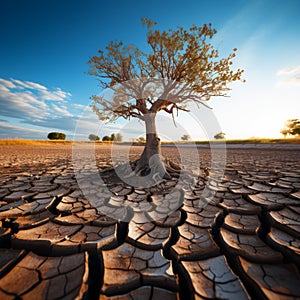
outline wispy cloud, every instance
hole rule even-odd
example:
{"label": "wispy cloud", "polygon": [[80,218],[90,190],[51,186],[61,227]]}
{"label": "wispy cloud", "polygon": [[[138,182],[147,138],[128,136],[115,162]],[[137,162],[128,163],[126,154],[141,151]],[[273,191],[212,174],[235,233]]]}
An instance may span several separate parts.
{"label": "wispy cloud", "polygon": [[3,86],[7,88],[16,88],[16,87],[12,81],[8,80],[7,80],[0,78],[0,86]]}
{"label": "wispy cloud", "polygon": [[280,76],[281,75],[287,75],[292,74],[298,72],[296,73],[300,73],[300,65],[296,66],[287,68],[285,68],[278,70],[276,74]]}
{"label": "wispy cloud", "polygon": [[53,104],[52,103],[52,107],[55,111],[57,113],[62,116],[71,117],[73,116],[68,110],[67,106],[63,105],[57,106],[59,105]]}
{"label": "wispy cloud", "polygon": [[61,116],[54,118],[34,119],[23,121],[21,121],[22,124],[27,125],[33,125],[39,127],[43,127],[48,129],[56,129],[62,131],[64,131],[73,132],[76,127],[76,122],[77,124],[78,117],[72,117]]}
{"label": "wispy cloud", "polygon": [[16,84],[16,87],[20,88],[40,90],[46,90],[48,89],[44,86],[40,84],[28,81],[22,81],[14,79],[11,79],[11,83],[12,82]]}
{"label": "wispy cloud", "polygon": [[[100,122],[96,114],[90,109],[89,105],[85,106],[81,104],[70,102],[71,93],[65,91],[60,88],[50,89],[38,83],[13,79],[4,79],[0,78],[0,138],[12,138],[16,137],[29,138],[40,138],[45,139],[50,131],[60,131],[66,133],[68,137],[72,139],[75,132],[74,138],[86,140],[89,134],[94,133],[101,136],[108,135],[119,132],[123,127],[118,124],[107,124]],[[125,128],[127,133],[129,128]]]}
{"label": "wispy cloud", "polygon": [[[8,117],[12,117],[17,118],[24,120],[35,118],[35,119],[39,119],[44,118],[51,115],[52,112],[50,107],[46,100],[64,101],[66,98],[71,96],[71,94],[64,92],[60,89],[56,89],[53,91],[48,90],[47,88],[37,83],[27,81],[23,81],[12,79],[8,80],[4,79],[0,79],[0,115]],[[57,113],[61,113],[59,112],[56,110]]]}
{"label": "wispy cloud", "polygon": [[46,87],[38,83],[27,81],[15,80],[17,79],[6,80],[2,79],[1,81],[0,79],[0,85],[1,85],[7,88],[21,90],[33,91],[34,92],[43,100],[56,101],[63,101],[71,97],[71,93],[67,92],[64,91],[59,88],[55,88],[54,90],[50,90]]}
{"label": "wispy cloud", "polygon": [[44,90],[40,90],[40,94],[42,99],[44,100],[55,101],[64,101],[69,98],[71,97],[71,93],[65,92],[63,91],[59,88],[58,88],[54,91]]}
{"label": "wispy cloud", "polygon": [[278,70],[276,74],[281,77],[281,78],[278,84],[280,85],[278,86],[300,86],[300,65],[297,65],[297,66],[285,68]]}
{"label": "wispy cloud", "polygon": [[[14,118],[18,124],[33,125],[46,128],[45,132],[49,128],[55,128],[63,130],[74,130],[76,123],[76,117],[74,118],[72,113],[68,110],[68,101],[71,97],[71,93],[64,91],[60,88],[50,89],[38,83],[13,79],[6,79],[0,78],[0,117],[4,118]],[[3,132],[7,132],[10,137],[23,135],[25,131],[29,134],[40,133],[44,131],[37,129],[37,131],[21,127],[11,123],[5,122],[5,128],[3,123],[1,124],[3,130],[0,130],[0,134],[3,138]],[[73,110],[77,108],[72,107]]]}
{"label": "wispy cloud", "polygon": [[33,136],[36,138],[43,138],[43,140],[46,136],[47,132],[46,130],[41,130],[29,128],[25,128],[17,125],[14,125],[2,120],[0,120],[0,139],[9,138],[32,138]]}
{"label": "wispy cloud", "polygon": [[300,86],[300,73],[299,73],[284,79],[280,82],[285,85]]}

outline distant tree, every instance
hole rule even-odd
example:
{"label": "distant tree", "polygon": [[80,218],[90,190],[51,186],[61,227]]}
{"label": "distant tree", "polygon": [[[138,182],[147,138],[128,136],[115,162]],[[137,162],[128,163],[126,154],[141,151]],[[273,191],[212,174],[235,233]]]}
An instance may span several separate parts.
{"label": "distant tree", "polygon": [[122,134],[118,133],[117,133],[115,137],[115,141],[120,142],[122,142],[123,138]]}
{"label": "distant tree", "polygon": [[289,130],[287,129],[283,129],[279,132],[284,136],[285,139],[286,137],[289,133]]}
{"label": "distant tree", "polygon": [[287,120],[285,124],[285,128],[283,128],[280,132],[286,137],[287,135],[298,136],[300,135],[300,119],[289,119],[291,120]]}
{"label": "distant tree", "polygon": [[111,137],[110,137],[106,135],[106,137],[105,135],[102,139],[102,141],[111,141]]}
{"label": "distant tree", "polygon": [[53,132],[49,133],[47,137],[49,138],[47,139],[54,140],[65,140],[66,138],[66,134],[58,132]]}
{"label": "distant tree", "polygon": [[88,140],[95,141],[99,141],[100,140],[99,136],[98,136],[94,134],[90,134],[88,138],[90,139]]}
{"label": "distant tree", "polygon": [[[226,57],[220,58],[218,50],[210,42],[216,33],[211,24],[206,24],[189,28],[178,27],[174,30],[165,30],[153,29],[156,23],[148,19],[141,20],[148,28],[146,40],[149,47],[147,52],[143,52],[131,44],[127,46],[120,42],[110,42],[105,49],[98,51],[97,55],[89,60],[90,69],[89,74],[96,76],[102,88],[110,88],[115,92],[107,99],[105,95],[92,96],[93,103],[92,108],[100,120],[114,120],[120,117],[129,118],[137,118],[146,124],[146,142],[144,150],[140,158],[136,161],[135,172],[139,174],[148,169],[150,160],[154,156],[160,156],[161,146],[156,127],[156,117],[158,112],[162,111],[172,115],[177,111],[188,111],[187,104],[191,102],[206,106],[206,102],[213,97],[226,96],[230,88],[230,83],[241,80],[243,69],[232,70],[232,61],[236,55],[236,48]],[[160,161],[161,171],[165,171],[164,162]],[[161,83],[159,89],[153,86],[155,82]]]}
{"label": "distant tree", "polygon": [[226,134],[222,132],[221,132],[217,134],[213,137],[218,140],[219,139],[225,139]]}
{"label": "distant tree", "polygon": [[188,141],[190,138],[190,136],[186,134],[182,136],[181,139],[183,141]]}
{"label": "distant tree", "polygon": [[139,137],[136,141],[140,143],[145,143],[146,142],[146,138],[144,137]]}
{"label": "distant tree", "polygon": [[115,141],[116,139],[116,137],[114,133],[112,133],[110,137],[111,142],[112,141]]}

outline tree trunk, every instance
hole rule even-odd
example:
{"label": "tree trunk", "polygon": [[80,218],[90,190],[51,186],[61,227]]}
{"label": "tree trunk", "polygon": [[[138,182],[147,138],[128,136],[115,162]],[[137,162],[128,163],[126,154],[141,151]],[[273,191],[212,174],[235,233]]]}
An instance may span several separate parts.
{"label": "tree trunk", "polygon": [[157,134],[155,121],[156,113],[152,113],[144,116],[146,128],[146,143],[142,154],[140,158],[137,162],[136,169],[136,173],[140,173],[142,175],[146,175],[151,172],[154,174],[158,174],[161,178],[165,177],[170,178],[167,172],[163,160],[162,162],[161,149],[161,145],[160,140]]}

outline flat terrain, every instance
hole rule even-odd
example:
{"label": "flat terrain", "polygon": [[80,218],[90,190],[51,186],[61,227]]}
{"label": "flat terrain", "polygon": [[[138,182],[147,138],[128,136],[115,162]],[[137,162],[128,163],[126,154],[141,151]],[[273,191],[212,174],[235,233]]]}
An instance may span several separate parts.
{"label": "flat terrain", "polygon": [[[300,152],[298,148],[276,147],[247,148],[246,146],[227,149],[227,155],[219,148],[212,154],[208,148],[197,149],[198,157],[187,146],[179,151],[172,147],[163,148],[163,156],[178,162],[184,157],[184,171],[193,172],[193,176],[185,177],[180,185],[175,175],[170,181],[145,189],[114,183],[108,184],[113,196],[109,196],[89,173],[91,166],[83,158],[77,165],[72,157],[72,145],[54,145],[41,146],[19,145],[1,145],[0,153],[0,299],[200,299],[300,299]],[[111,146],[95,146],[95,164],[99,170],[109,168],[111,164]],[[143,148],[123,146],[132,161],[138,157]],[[211,167],[211,156],[227,164],[224,170]],[[96,210],[89,199],[97,199],[101,204]],[[87,176],[80,189],[73,170],[78,179]],[[101,205],[110,208],[105,215],[101,209]],[[125,155],[121,154],[114,159],[121,162]],[[111,218],[119,213],[121,221]],[[201,168],[195,165],[198,159]]]}

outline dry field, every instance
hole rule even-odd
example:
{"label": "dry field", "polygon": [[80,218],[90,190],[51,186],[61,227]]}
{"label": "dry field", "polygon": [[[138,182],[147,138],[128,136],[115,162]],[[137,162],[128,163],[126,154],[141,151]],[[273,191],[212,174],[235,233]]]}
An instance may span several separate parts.
{"label": "dry field", "polygon": [[[82,162],[82,170],[73,164],[71,144],[55,145],[0,145],[0,299],[193,299],[300,299],[300,152],[298,148],[262,147],[256,150],[248,147],[228,149],[226,158],[220,148],[214,151],[218,159],[226,159],[226,167],[223,174],[219,169],[211,170],[211,154],[208,148],[199,148],[199,160],[201,168],[195,173],[195,156],[187,146],[178,151],[172,147],[163,147],[164,156],[177,162],[183,157],[187,173],[193,169],[194,177],[185,178],[179,187],[177,178],[154,187],[143,189],[115,183],[108,184],[113,196],[103,195],[93,177],[86,178],[85,187],[90,193],[110,208],[113,214],[119,211],[123,221],[119,221],[95,208],[79,187],[75,177],[74,170],[83,176],[90,166]],[[104,169],[110,166],[111,149],[109,145],[97,145],[95,154],[98,169]],[[143,148],[123,146],[132,160],[138,157]],[[123,155],[116,157],[122,162]],[[146,223],[145,216],[150,217]]]}

